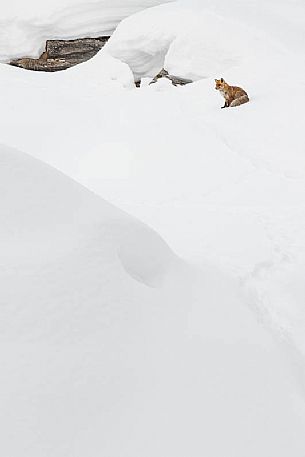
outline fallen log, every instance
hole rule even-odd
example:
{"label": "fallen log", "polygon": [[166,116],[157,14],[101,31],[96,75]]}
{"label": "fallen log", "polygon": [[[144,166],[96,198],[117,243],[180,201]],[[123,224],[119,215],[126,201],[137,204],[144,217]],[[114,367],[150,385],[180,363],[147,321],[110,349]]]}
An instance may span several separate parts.
{"label": "fallen log", "polygon": [[10,62],[11,65],[34,71],[40,71],[53,72],[67,69],[90,59],[95,56],[106,43],[110,37],[106,37],[90,38],[86,38],[71,40],[47,40],[45,50],[38,59],[28,58],[27,57],[14,60]]}

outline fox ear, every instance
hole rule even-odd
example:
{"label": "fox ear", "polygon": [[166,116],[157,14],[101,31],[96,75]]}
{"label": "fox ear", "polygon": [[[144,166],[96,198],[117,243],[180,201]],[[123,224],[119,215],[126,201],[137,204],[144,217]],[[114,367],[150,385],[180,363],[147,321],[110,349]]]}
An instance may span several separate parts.
{"label": "fox ear", "polygon": [[222,77],[220,81],[221,81],[222,84],[224,81],[224,79]]}

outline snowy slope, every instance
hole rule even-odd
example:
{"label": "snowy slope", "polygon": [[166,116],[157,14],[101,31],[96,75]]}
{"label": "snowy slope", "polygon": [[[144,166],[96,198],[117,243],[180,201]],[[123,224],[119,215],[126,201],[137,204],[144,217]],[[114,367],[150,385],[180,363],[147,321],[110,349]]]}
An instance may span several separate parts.
{"label": "snowy slope", "polygon": [[162,0],[97,0],[93,2],[88,2],[80,0],[45,0],[41,1],[35,0],[12,0],[1,5],[0,32],[0,61],[8,61],[20,57],[38,57],[44,49],[45,41],[52,38],[65,39],[105,36],[110,35],[120,21],[129,15],[147,7],[162,3]]}
{"label": "snowy slope", "polygon": [[40,457],[44,455],[72,457],[106,455],[110,457],[159,456],[177,457],[204,455],[218,456],[271,455],[286,456],[289,451],[296,457],[304,455],[305,406],[295,364],[288,361],[289,349],[271,336],[245,307],[236,284],[211,268],[199,271],[182,264],[155,233],[51,168],[17,151],[0,146],[1,206],[1,342],[0,349],[1,373],[0,424],[2,432],[0,454],[18,457]]}

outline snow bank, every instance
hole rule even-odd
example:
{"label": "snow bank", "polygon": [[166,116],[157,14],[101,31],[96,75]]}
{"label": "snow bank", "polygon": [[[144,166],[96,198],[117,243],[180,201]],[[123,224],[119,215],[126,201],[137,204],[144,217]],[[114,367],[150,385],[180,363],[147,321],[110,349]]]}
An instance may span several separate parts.
{"label": "snow bank", "polygon": [[[279,54],[281,48],[271,35],[267,37],[259,27],[249,27],[242,14],[235,14],[235,9],[218,8],[212,7],[210,2],[205,1],[199,2],[186,0],[163,5],[148,9],[128,18],[120,24],[106,48],[110,54],[127,63],[133,71],[136,79],[147,76],[155,76],[163,66],[172,74],[193,79],[212,77],[237,65],[245,64],[253,55],[253,50],[260,48],[261,58],[274,57]],[[250,9],[254,6],[248,4]]]}
{"label": "snow bank", "polygon": [[0,36],[0,61],[6,61],[21,57],[38,57],[44,49],[45,41],[52,38],[63,39],[69,39],[87,37],[107,36],[111,34],[119,22],[129,15],[147,7],[162,3],[162,0],[100,0],[93,2],[83,2],[79,0],[44,0],[43,2],[35,0],[14,0],[1,5]]}
{"label": "snow bank", "polygon": [[[286,360],[280,345],[261,327],[243,304],[237,285],[209,267],[202,272],[183,265],[155,233],[50,167],[5,146],[0,146],[0,180],[3,191],[0,205],[1,255],[1,341],[0,350],[1,374],[0,423],[2,434],[0,449],[2,455],[33,457],[49,454],[59,457],[75,457],[103,455],[132,457],[136,455],[180,457],[208,454],[212,456],[231,455],[235,457],[265,455],[287,456],[288,449],[296,457],[304,455],[305,410],[292,366]],[[151,279],[163,279],[158,288],[146,287]]]}
{"label": "snow bank", "polygon": [[[45,165],[18,152],[2,146],[1,151],[1,182],[6,191],[1,198],[1,251],[3,261],[7,268],[4,273],[14,272],[14,268],[20,267],[20,273],[28,267],[37,269],[48,263],[59,262],[70,256],[75,257],[88,247],[91,237],[101,253],[96,256],[105,254],[103,261],[106,267],[108,253],[114,256],[117,250],[122,253],[125,269],[138,271],[144,283],[150,283],[169,267],[175,258],[164,242],[155,234],[110,205],[82,188],[77,184]],[[41,290],[44,303],[57,304],[52,293]],[[20,297],[20,304],[25,296],[34,305],[35,300],[30,300],[20,290],[12,291],[16,297]],[[82,267],[85,271],[88,266],[84,263]],[[89,265],[91,272],[93,265]],[[99,243],[98,239],[105,240]],[[53,282],[52,289],[56,288]],[[90,257],[86,260],[90,263]],[[62,298],[58,297],[60,303]]]}

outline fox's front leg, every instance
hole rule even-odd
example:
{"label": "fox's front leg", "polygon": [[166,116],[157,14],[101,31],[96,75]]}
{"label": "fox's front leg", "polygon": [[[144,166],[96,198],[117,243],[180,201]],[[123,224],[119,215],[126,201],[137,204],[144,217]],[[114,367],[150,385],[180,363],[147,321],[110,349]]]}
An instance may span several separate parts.
{"label": "fox's front leg", "polygon": [[221,107],[222,109],[230,106],[229,105],[229,104],[227,100],[226,99],[224,106]]}

